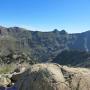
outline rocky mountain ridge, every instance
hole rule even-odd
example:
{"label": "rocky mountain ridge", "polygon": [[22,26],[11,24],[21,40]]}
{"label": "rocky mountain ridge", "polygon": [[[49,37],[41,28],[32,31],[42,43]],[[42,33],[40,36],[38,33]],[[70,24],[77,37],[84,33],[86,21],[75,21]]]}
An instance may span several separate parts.
{"label": "rocky mountain ridge", "polygon": [[11,28],[1,27],[0,25],[0,55],[6,55],[11,52],[23,52],[30,55],[30,56],[33,60],[37,60],[41,62],[51,61],[51,60],[61,52],[65,50],[77,50],[89,52],[90,50],[90,39],[89,41],[90,35],[90,31],[84,32],[83,33],[69,34],[64,30],[60,31],[56,29],[51,32],[45,32],[35,31],[27,30],[22,28],[16,27],[9,27]]}

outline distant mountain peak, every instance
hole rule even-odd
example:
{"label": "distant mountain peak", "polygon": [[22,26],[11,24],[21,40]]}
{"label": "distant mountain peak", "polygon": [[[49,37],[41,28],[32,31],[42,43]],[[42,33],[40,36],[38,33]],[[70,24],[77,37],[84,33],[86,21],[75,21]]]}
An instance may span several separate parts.
{"label": "distant mountain peak", "polygon": [[54,29],[53,31],[60,31],[58,29]]}
{"label": "distant mountain peak", "polygon": [[64,29],[60,31],[60,34],[67,34],[67,33]]}
{"label": "distant mountain peak", "polygon": [[67,33],[64,29],[60,31],[58,29],[54,29],[53,32],[56,33],[60,32],[60,34],[67,34]]}
{"label": "distant mountain peak", "polygon": [[60,31],[58,29],[54,29],[53,32],[56,33]]}

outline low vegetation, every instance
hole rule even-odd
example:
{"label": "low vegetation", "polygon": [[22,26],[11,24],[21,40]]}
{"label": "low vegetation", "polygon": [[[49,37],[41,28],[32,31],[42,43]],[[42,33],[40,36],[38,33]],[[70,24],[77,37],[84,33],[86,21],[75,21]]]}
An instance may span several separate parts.
{"label": "low vegetation", "polygon": [[14,72],[14,70],[21,67],[26,67],[27,69],[30,65],[30,64],[23,62],[25,63],[19,64],[12,63],[10,64],[4,64],[0,65],[0,74],[9,74],[13,72]]}
{"label": "low vegetation", "polygon": [[64,51],[60,53],[54,58],[53,62],[58,63],[62,65],[74,66],[83,67],[90,67],[90,52],[80,51],[65,51],[67,50]]}
{"label": "low vegetation", "polygon": [[2,64],[4,65],[0,65],[0,74],[4,74],[11,73],[13,70],[14,72],[14,69],[18,66],[15,64]]}

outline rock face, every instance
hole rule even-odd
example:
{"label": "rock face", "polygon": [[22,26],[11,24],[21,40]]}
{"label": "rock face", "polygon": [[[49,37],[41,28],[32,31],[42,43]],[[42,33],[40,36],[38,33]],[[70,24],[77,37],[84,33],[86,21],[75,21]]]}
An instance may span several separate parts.
{"label": "rock face", "polygon": [[64,66],[61,66],[57,64],[51,64],[47,63],[45,64],[36,64],[32,66],[27,70],[24,73],[16,75],[18,78],[18,80],[16,84],[15,85],[18,89],[19,90],[90,90],[90,71],[89,69],[81,68],[72,68]]}

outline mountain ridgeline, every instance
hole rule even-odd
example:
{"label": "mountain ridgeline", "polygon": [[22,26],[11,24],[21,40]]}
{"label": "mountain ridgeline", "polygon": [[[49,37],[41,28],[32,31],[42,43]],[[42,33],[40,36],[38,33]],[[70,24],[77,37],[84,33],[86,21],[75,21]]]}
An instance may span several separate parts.
{"label": "mountain ridgeline", "polygon": [[32,60],[36,60],[40,62],[46,62],[54,60],[52,59],[54,58],[60,53],[65,50],[74,50],[89,52],[90,50],[90,39],[89,41],[90,35],[90,31],[85,32],[81,33],[69,34],[64,30],[59,31],[56,29],[50,32],[45,32],[35,31],[27,30],[22,28],[16,27],[12,27],[8,28],[4,27],[0,27],[0,53],[1,57],[3,55],[7,55],[11,52],[16,52],[14,53],[22,52],[27,53],[25,54],[29,55]]}

